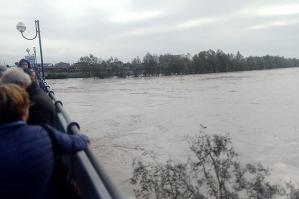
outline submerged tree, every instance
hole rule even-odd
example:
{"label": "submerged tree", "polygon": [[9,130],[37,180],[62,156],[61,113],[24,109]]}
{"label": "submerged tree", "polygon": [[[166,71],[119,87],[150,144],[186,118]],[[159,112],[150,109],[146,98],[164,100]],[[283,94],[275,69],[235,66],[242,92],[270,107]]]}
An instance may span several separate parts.
{"label": "submerged tree", "polygon": [[238,154],[233,150],[231,138],[224,136],[217,135],[209,136],[202,133],[192,141],[190,149],[195,154],[194,158],[190,159],[185,163],[174,163],[170,160],[164,164],[146,164],[140,161],[135,161],[133,165],[134,169],[133,176],[130,182],[134,187],[135,196],[139,199],[148,199],[152,198],[161,199],[213,199],[234,199],[249,198],[264,199],[281,198],[298,199],[299,191],[290,182],[284,186],[271,183],[267,178],[270,174],[269,170],[265,168],[262,164],[249,164],[243,165],[237,160]]}

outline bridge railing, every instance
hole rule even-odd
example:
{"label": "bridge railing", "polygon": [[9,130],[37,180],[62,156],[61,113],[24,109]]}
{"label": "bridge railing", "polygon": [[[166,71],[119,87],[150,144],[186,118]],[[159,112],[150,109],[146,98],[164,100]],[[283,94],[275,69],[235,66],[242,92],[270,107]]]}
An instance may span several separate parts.
{"label": "bridge railing", "polygon": [[[71,174],[71,175],[77,184],[84,198],[97,199],[124,199],[120,193],[111,180],[100,163],[95,156],[89,146],[85,150],[74,155],[70,156],[64,156],[63,159]],[[63,108],[63,103],[56,98],[55,94],[45,80],[40,79],[40,85],[49,96],[54,104],[56,108],[58,124],[57,128],[65,133],[71,134],[75,134],[79,133],[80,125],[76,122],[72,121],[69,116]]]}

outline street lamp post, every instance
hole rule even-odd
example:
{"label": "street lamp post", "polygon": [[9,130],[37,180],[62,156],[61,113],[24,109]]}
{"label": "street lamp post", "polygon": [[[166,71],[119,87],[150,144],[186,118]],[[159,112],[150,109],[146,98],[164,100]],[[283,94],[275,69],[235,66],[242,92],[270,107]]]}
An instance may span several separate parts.
{"label": "street lamp post", "polygon": [[16,26],[17,30],[20,32],[23,37],[24,38],[28,40],[34,40],[38,35],[39,43],[40,52],[41,62],[42,72],[42,76],[44,79],[44,74],[43,59],[42,48],[40,32],[39,20],[35,20],[35,36],[32,38],[27,38],[23,33],[25,32],[26,28],[25,24],[21,22],[19,22]]}
{"label": "street lamp post", "polygon": [[36,54],[36,49],[37,48],[33,47],[34,57],[34,66],[37,67],[37,63]]}

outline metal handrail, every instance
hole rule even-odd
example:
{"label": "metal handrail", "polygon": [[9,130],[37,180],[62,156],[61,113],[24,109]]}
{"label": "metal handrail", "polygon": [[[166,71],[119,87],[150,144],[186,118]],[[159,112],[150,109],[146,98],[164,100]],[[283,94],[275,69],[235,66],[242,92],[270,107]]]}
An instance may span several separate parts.
{"label": "metal handrail", "polygon": [[[84,197],[89,198],[103,198],[120,199],[124,198],[117,189],[114,185],[105,171],[104,167],[101,164],[97,159],[93,153],[89,145],[85,150],[74,155],[74,160],[80,163],[83,169],[83,170],[79,172],[84,172],[85,176],[91,187],[85,187],[87,193],[83,194]],[[71,120],[69,116],[63,108],[62,102],[57,99],[53,91],[44,79],[40,79],[41,85],[44,91],[48,94],[52,101],[55,105],[57,113],[58,119],[63,131],[70,134],[76,134],[80,132],[80,127],[78,123]],[[73,168],[70,169],[72,174],[72,169],[76,170],[77,165],[73,165]],[[80,182],[76,179],[78,184],[80,185]],[[82,186],[86,186],[83,182]]]}

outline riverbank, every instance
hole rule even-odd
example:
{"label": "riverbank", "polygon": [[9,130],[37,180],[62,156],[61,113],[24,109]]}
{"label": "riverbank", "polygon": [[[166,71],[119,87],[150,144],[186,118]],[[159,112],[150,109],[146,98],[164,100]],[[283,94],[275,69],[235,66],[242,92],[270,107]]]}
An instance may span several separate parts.
{"label": "riverbank", "polygon": [[[89,72],[46,72],[45,78],[48,79],[60,79],[79,78],[100,78],[100,79],[116,77],[122,78],[135,77],[141,77],[160,76],[168,76],[187,75],[195,75],[194,73],[180,74],[171,74],[167,75],[160,73],[161,74],[151,75],[147,75],[143,74],[137,75],[130,72],[126,73],[128,74],[110,76],[106,74],[104,76],[102,72],[100,76],[99,73]],[[201,74],[216,74],[223,73],[242,72],[256,71],[273,70],[277,70],[285,68],[286,67],[283,67],[279,68],[262,69],[246,70],[235,71],[225,72],[214,72],[198,73]],[[298,68],[299,66],[295,66],[293,67],[287,67],[290,68]]]}

